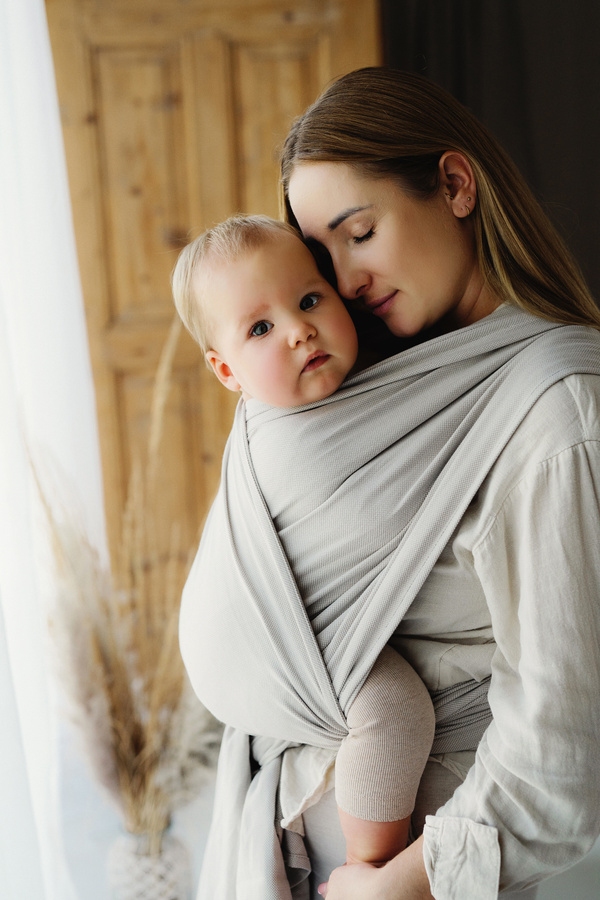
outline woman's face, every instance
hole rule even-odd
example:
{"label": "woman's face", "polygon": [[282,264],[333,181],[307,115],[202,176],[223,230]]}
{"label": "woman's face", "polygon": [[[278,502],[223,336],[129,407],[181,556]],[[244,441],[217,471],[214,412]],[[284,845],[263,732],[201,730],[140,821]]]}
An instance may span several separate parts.
{"label": "woman's face", "polygon": [[407,194],[392,180],[364,176],[345,163],[303,162],[296,166],[289,182],[289,199],[295,217],[306,239],[321,245],[329,252],[336,272],[339,292],[348,300],[356,301],[383,320],[392,333],[398,336],[411,336],[438,323],[444,332],[469,324],[491,312],[496,305],[485,288],[478,266],[472,226],[465,209],[468,194],[472,211],[474,203],[474,184],[470,189],[461,175],[440,163],[442,175],[440,189],[434,197],[426,200]]}

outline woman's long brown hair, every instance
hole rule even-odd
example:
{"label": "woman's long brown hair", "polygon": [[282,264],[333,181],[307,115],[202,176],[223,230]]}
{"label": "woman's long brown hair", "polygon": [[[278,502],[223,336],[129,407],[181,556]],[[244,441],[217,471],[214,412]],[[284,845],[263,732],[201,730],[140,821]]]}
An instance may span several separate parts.
{"label": "woman's long brown hair", "polygon": [[359,69],[335,81],[302,116],[295,121],[284,144],[281,164],[283,213],[296,226],[288,195],[289,180],[295,167],[303,162],[329,161],[347,163],[366,175],[393,179],[405,190],[427,199],[438,191],[438,162],[444,151],[460,151],[471,163],[477,183],[477,202],[472,215],[480,269],[490,289],[501,301],[510,302],[548,320],[571,324],[586,324],[600,329],[600,314],[578,265],[507,153],[472,113],[439,86],[422,76],[382,67]]}

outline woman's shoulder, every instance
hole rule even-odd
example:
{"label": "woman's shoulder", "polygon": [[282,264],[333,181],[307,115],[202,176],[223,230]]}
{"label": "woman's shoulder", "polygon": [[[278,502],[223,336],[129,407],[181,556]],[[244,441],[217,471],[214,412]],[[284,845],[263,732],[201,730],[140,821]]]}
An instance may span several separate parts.
{"label": "woman's shoulder", "polygon": [[556,382],[541,395],[520,424],[502,451],[483,484],[472,509],[478,521],[477,532],[494,520],[505,503],[519,485],[535,482],[548,464],[560,460],[562,470],[568,478],[569,462],[576,449],[585,446],[586,451],[600,457],[600,375],[574,374]]}
{"label": "woman's shoulder", "polygon": [[573,374],[559,380],[543,392],[521,423],[499,458],[498,463],[509,470],[513,467],[518,458],[522,466],[535,466],[545,459],[576,443],[600,439],[600,375],[586,374]]}

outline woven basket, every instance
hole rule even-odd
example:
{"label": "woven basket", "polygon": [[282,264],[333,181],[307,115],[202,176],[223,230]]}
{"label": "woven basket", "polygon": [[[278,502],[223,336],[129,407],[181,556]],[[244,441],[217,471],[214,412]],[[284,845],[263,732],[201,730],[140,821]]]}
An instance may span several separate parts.
{"label": "woven basket", "polygon": [[146,835],[125,834],[119,837],[110,848],[108,858],[108,874],[112,900],[190,900],[190,864],[188,852],[181,842],[172,835],[165,833],[162,838],[162,845],[160,853],[152,855],[148,851],[148,840]]}

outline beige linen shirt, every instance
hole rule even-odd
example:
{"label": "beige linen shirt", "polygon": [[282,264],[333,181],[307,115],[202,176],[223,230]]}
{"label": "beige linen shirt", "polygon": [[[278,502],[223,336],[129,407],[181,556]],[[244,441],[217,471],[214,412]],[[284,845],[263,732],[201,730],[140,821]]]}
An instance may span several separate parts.
{"label": "beige linen shirt", "polygon": [[474,764],[462,786],[425,826],[425,861],[435,900],[487,900],[496,897],[499,869],[501,890],[521,890],[574,864],[592,847],[600,829],[600,377],[575,375],[556,383],[539,399],[500,456],[399,629],[396,644],[432,690],[469,678],[492,676],[489,700],[494,719],[479,745]]}

